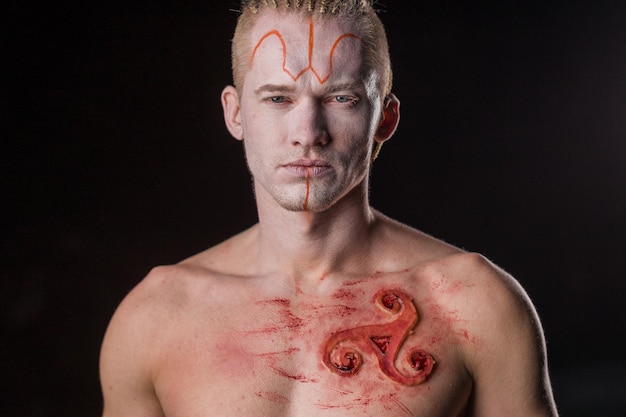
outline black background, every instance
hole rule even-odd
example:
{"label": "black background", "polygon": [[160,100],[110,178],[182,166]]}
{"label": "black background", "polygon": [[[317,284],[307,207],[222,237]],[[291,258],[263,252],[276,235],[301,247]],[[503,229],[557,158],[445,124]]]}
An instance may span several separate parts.
{"label": "black background", "polygon": [[[5,417],[98,416],[101,409],[97,366],[99,345],[107,323],[119,301],[154,265],[175,262],[218,242],[257,221],[240,143],[230,138],[224,126],[219,101],[220,88],[230,82],[229,41],[234,26],[236,1],[154,1],[122,2],[16,2],[3,6],[2,97],[2,234],[0,415]],[[400,128],[385,146],[372,172],[372,205],[393,217],[468,250],[482,252],[519,279],[535,303],[544,324],[556,399],[563,416],[626,416],[626,348],[624,308],[626,253],[626,2],[512,1],[386,1],[381,16],[388,28],[395,73],[394,90],[402,102]]]}

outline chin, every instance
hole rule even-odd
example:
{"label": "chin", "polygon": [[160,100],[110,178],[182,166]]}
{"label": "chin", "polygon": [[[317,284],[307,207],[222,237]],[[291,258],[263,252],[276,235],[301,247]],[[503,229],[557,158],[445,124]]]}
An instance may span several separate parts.
{"label": "chin", "polygon": [[337,201],[341,194],[341,190],[337,187],[328,187],[312,186],[309,193],[304,192],[302,183],[295,187],[290,187],[274,188],[269,193],[277,204],[286,210],[293,212],[322,212],[332,207]]}
{"label": "chin", "polygon": [[322,212],[330,208],[333,204],[333,200],[327,199],[329,200],[319,198],[309,199],[305,209],[305,198],[300,198],[296,200],[288,200],[284,199],[280,200],[277,200],[280,206],[286,210],[293,212],[314,212],[312,213]]}

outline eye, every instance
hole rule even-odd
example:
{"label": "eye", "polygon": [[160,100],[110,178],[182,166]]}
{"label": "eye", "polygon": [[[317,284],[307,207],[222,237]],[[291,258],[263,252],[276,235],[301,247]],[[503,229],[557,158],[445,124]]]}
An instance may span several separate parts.
{"label": "eye", "polygon": [[286,98],[283,96],[271,96],[273,97],[269,97],[269,101],[270,101],[275,104],[281,104],[286,102]]}
{"label": "eye", "polygon": [[333,97],[334,101],[341,104],[346,104],[351,106],[355,106],[358,102],[358,100],[356,97],[349,95],[338,95]]}

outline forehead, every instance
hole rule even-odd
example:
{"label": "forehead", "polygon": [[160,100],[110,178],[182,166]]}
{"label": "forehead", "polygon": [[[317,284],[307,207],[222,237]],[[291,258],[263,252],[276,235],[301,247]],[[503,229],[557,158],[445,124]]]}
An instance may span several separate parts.
{"label": "forehead", "polygon": [[354,82],[361,78],[363,72],[363,44],[360,32],[353,21],[345,18],[329,18],[311,17],[299,14],[266,9],[258,18],[249,38],[251,48],[249,77],[264,79],[283,79],[295,82],[313,82],[321,85],[334,82]]}

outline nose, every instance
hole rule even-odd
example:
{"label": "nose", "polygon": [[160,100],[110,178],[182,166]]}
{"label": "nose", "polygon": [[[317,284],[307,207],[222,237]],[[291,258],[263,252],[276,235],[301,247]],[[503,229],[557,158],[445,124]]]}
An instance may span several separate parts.
{"label": "nose", "polygon": [[323,106],[310,98],[299,103],[296,107],[291,110],[291,117],[288,122],[289,122],[290,141],[293,146],[301,146],[306,148],[320,146],[324,146],[329,142],[329,138],[327,130],[326,118],[324,112]]}

